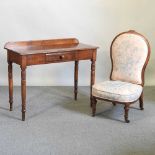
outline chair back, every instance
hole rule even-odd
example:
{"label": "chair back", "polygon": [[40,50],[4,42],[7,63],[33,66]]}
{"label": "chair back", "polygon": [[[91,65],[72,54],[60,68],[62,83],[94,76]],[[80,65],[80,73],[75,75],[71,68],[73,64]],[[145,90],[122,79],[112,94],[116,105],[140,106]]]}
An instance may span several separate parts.
{"label": "chair back", "polygon": [[112,42],[110,52],[111,59],[112,65],[112,69],[110,77],[111,80],[117,80],[134,83],[135,84],[139,84],[143,86],[144,84],[144,74],[146,66],[149,60],[150,54],[150,47],[149,43],[146,38],[142,35],[132,30],[129,31],[125,32],[124,32],[116,36]]}

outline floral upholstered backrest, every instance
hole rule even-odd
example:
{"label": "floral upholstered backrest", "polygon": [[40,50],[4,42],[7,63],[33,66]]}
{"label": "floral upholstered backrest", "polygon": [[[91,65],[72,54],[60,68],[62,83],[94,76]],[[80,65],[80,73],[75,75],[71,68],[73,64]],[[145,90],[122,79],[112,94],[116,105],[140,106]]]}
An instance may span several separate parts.
{"label": "floral upholstered backrest", "polygon": [[111,55],[112,65],[111,80],[117,80],[134,83],[135,84],[144,84],[144,71],[148,61],[150,53],[150,49],[148,41],[141,35],[138,33],[134,31],[129,31],[120,34],[117,36],[116,36],[111,45]]}

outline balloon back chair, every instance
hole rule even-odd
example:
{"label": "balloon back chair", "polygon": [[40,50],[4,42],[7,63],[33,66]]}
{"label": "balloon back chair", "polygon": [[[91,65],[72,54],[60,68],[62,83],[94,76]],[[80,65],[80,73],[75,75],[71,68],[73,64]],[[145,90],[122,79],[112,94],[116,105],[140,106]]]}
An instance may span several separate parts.
{"label": "balloon back chair", "polygon": [[144,79],[144,75],[145,69],[149,60],[150,54],[150,47],[148,42],[146,38],[142,35],[138,33],[133,30],[129,30],[131,31],[123,32],[116,36],[112,42],[110,50],[110,54],[111,58],[112,68],[110,76],[110,80],[99,83],[93,85],[92,90],[92,98],[91,102],[92,112],[92,116],[95,116],[97,100],[102,100],[109,101],[113,103],[113,105],[120,104],[124,104],[124,113],[125,122],[127,123],[131,122],[128,119],[128,113],[130,105],[134,103],[139,100],[140,105],[140,109],[143,110],[143,95]]}

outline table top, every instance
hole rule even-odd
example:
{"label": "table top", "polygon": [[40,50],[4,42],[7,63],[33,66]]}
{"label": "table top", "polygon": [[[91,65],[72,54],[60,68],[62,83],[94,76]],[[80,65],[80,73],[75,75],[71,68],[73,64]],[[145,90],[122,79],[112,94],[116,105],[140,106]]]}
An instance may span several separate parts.
{"label": "table top", "polygon": [[4,48],[10,51],[16,52],[17,53],[21,55],[39,54],[42,53],[49,54],[47,53],[67,52],[71,52],[85,50],[91,50],[96,49],[99,47],[84,44],[79,42],[76,38],[67,38],[65,39],[60,39],[44,40],[26,41],[14,42],[10,42],[6,43]]}

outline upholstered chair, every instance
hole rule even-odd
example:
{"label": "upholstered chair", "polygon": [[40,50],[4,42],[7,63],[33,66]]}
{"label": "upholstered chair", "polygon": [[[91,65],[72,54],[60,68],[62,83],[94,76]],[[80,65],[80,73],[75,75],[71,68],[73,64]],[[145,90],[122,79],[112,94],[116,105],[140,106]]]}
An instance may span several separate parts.
{"label": "upholstered chair", "polygon": [[97,100],[102,100],[109,101],[113,103],[113,105],[120,104],[124,104],[124,108],[125,114],[124,113],[125,122],[129,123],[128,116],[129,106],[139,100],[140,105],[140,109],[143,110],[143,98],[144,76],[144,72],[150,56],[150,47],[148,42],[146,38],[140,34],[132,30],[126,32],[125,32],[124,32],[116,36],[112,42],[110,50],[111,61],[112,63],[112,68],[110,76],[110,80],[99,83],[94,84],[92,88],[92,98],[91,102],[92,110],[92,116],[95,116]]}

